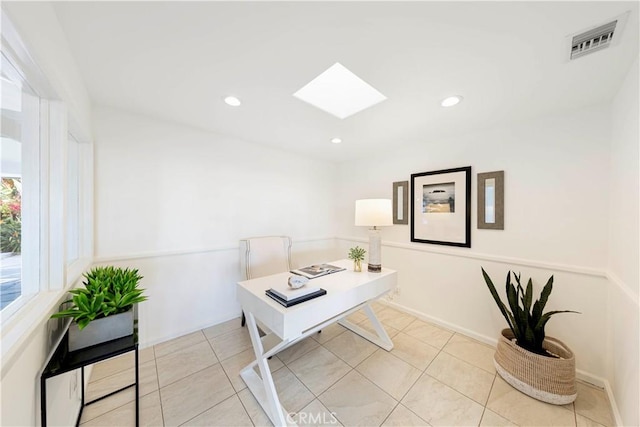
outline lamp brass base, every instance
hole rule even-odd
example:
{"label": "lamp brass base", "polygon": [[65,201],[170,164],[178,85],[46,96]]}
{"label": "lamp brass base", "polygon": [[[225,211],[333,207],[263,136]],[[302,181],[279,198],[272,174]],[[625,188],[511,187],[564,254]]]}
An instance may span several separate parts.
{"label": "lamp brass base", "polygon": [[380,273],[382,268],[380,264],[368,264],[368,272],[379,273]]}

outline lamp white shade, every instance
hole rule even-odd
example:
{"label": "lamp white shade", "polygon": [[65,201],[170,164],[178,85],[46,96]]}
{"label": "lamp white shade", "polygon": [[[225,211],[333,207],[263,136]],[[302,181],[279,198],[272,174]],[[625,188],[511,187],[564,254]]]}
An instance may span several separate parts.
{"label": "lamp white shade", "polygon": [[364,199],[360,200],[356,200],[355,213],[355,226],[370,226],[374,227],[381,226],[392,226],[392,201],[389,199]]}

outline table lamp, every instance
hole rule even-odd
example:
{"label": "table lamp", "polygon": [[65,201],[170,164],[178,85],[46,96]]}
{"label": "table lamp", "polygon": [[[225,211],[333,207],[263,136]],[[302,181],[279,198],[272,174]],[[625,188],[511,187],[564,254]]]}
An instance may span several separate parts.
{"label": "table lamp", "polygon": [[381,241],[380,232],[377,227],[392,225],[392,201],[389,199],[364,199],[360,200],[356,200],[355,213],[355,226],[367,226],[372,227],[369,231],[369,253],[368,272],[381,273]]}

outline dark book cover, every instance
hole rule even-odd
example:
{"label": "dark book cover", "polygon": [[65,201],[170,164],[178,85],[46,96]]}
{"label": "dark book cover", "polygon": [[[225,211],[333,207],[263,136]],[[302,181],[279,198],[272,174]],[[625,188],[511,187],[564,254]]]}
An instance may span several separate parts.
{"label": "dark book cover", "polygon": [[297,298],[288,301],[281,298],[270,290],[265,291],[265,294],[283,306],[288,307],[310,300],[326,294],[328,292],[322,288],[317,291],[313,293]]}

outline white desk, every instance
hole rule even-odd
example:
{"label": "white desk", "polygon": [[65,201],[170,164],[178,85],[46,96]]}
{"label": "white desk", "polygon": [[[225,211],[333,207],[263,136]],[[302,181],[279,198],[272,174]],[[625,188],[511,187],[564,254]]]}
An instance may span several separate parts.
{"label": "white desk", "polygon": [[[268,358],[334,322],[338,322],[342,325],[388,351],[393,348],[393,344],[369,304],[396,287],[397,275],[395,271],[383,268],[381,273],[353,272],[353,263],[349,260],[330,262],[347,270],[312,279],[312,284],[328,291],[325,295],[288,308],[282,306],[265,295],[265,291],[274,286],[286,283],[292,273],[282,273],[240,282],[237,286],[237,297],[246,316],[247,324],[255,354],[257,359],[241,371],[241,376],[275,426],[292,425],[292,420],[288,418],[286,410],[281,406],[267,362]],[[361,308],[366,312],[377,334],[376,336],[343,318]],[[259,321],[270,330],[264,337],[260,338],[256,322]],[[258,364],[260,376],[252,369]]]}

